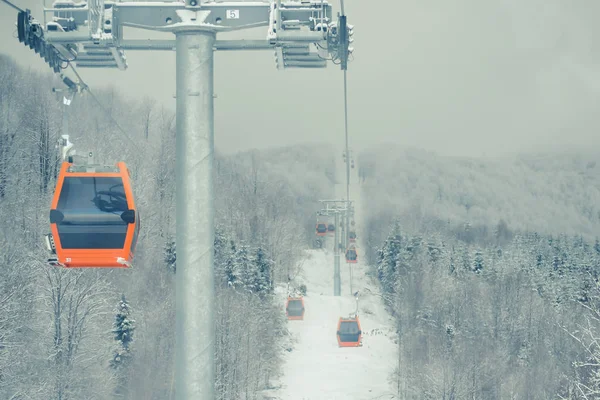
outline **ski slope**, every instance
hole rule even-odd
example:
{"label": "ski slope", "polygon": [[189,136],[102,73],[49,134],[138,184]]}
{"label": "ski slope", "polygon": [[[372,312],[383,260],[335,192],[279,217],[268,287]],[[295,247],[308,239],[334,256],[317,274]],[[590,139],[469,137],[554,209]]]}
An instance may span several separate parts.
{"label": "ski slope", "polygon": [[[336,337],[338,317],[348,317],[356,311],[356,300],[351,294],[349,265],[341,254],[342,296],[333,296],[333,277],[334,269],[333,238],[326,241],[326,249],[308,250],[300,274],[295,280],[297,285],[304,283],[307,287],[307,294],[304,299],[305,313],[303,321],[288,321],[288,327],[294,343],[292,352],[285,352],[285,362],[279,389],[263,393],[266,399],[295,400],[342,400],[395,399],[388,379],[396,365],[397,346],[394,342],[395,337],[392,320],[385,310],[376,283],[365,276],[366,268],[362,258],[360,211],[362,207],[356,174],[352,169],[350,199],[355,201],[358,263],[352,265],[352,292],[359,291],[358,313],[363,334],[363,346],[356,348],[339,348]],[[335,187],[337,198],[345,198],[345,184]],[[345,169],[338,168],[339,175],[345,183]],[[288,293],[281,293],[283,303]]]}

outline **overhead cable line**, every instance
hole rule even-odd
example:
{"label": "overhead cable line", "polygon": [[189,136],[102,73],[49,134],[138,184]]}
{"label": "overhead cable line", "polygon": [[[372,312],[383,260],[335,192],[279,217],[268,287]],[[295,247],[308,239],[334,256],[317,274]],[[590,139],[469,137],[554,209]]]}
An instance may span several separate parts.
{"label": "overhead cable line", "polygon": [[2,2],[3,2],[20,12],[24,12],[26,10],[24,10],[7,0],[2,0]]}
{"label": "overhead cable line", "polygon": [[106,109],[96,96],[91,90],[89,86],[84,82],[80,75],[70,61],[68,61],[68,65],[72,70],[76,76],[83,90],[85,90],[90,94],[92,98],[98,105],[102,110],[111,120],[123,135],[136,147],[139,145],[132,139],[115,119],[109,111],[110,110]]}
{"label": "overhead cable line", "polygon": [[[350,209],[350,196],[349,192],[350,180],[350,162],[348,128],[348,109],[347,100],[348,96],[347,91],[347,64],[349,53],[350,53],[349,48],[351,32],[347,24],[344,8],[344,0],[340,0],[340,6],[343,23],[340,33],[343,39],[343,51],[342,58],[343,62],[341,64],[343,72],[344,86],[344,120],[345,142],[346,185],[346,198],[347,204],[346,208]],[[345,219],[345,234],[344,243],[347,248],[349,243],[350,217],[348,212]],[[350,291],[352,294],[352,268],[349,264],[350,282]]]}

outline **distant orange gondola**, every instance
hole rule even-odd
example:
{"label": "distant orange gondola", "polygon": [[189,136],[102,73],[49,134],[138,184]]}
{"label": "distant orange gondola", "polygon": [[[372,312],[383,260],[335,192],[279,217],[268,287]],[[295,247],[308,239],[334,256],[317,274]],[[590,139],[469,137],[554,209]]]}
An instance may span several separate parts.
{"label": "distant orange gondola", "polygon": [[286,304],[286,315],[289,320],[303,320],[305,310],[304,306],[303,297],[288,297]]}
{"label": "distant orange gondola", "polygon": [[325,236],[327,232],[327,225],[324,223],[317,223],[316,228],[316,235],[321,236]]}
{"label": "distant orange gondola", "polygon": [[48,247],[57,256],[47,261],[52,265],[70,268],[85,267],[102,267],[123,268],[130,267],[134,254],[140,227],[140,219],[135,207],[129,172],[125,164],[121,161],[112,167],[92,165],[77,166],[70,162],[63,162],[57,182],[50,212],[51,234],[46,237]]}
{"label": "distant orange gondola", "polygon": [[347,249],[345,255],[347,263],[357,263],[357,259],[358,257],[357,252],[355,248],[349,248],[351,249]]}
{"label": "distant orange gondola", "polygon": [[331,232],[335,232],[335,225],[333,224],[329,224],[327,228],[328,231]]}
{"label": "distant orange gondola", "polygon": [[340,318],[338,322],[337,333],[337,339],[339,347],[360,347],[362,344],[362,333],[360,323],[358,316],[351,318]]}
{"label": "distant orange gondola", "polygon": [[356,241],[356,233],[354,231],[350,231],[349,234],[349,240],[351,243],[355,243]]}

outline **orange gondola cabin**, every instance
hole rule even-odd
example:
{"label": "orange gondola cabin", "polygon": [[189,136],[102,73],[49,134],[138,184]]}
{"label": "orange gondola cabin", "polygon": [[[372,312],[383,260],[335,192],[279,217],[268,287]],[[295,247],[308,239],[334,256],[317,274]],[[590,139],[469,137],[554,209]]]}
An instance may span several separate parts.
{"label": "orange gondola cabin", "polygon": [[324,223],[317,223],[316,228],[316,235],[321,236],[325,236],[327,233],[327,225]]}
{"label": "orange gondola cabin", "polygon": [[350,231],[349,234],[349,240],[351,243],[355,243],[356,241],[356,233],[354,231]]}
{"label": "orange gondola cabin", "polygon": [[338,322],[337,333],[337,339],[339,347],[360,347],[362,344],[362,333],[360,323],[358,316],[351,318],[340,318]]}
{"label": "orange gondola cabin", "polygon": [[303,299],[302,297],[294,298],[289,296],[286,303],[286,315],[289,320],[303,320],[305,309]]}
{"label": "orange gondola cabin", "polygon": [[351,248],[346,250],[345,256],[347,263],[357,263],[357,259],[358,257],[357,252],[355,248]]}
{"label": "orange gondola cabin", "polygon": [[335,226],[334,224],[330,224],[327,226],[327,230],[330,232],[335,232]]}
{"label": "orange gondola cabin", "polygon": [[52,265],[71,268],[84,267],[98,267],[121,268],[131,267],[140,227],[140,219],[135,207],[129,172],[124,162],[118,162],[115,166],[75,165],[71,162],[63,162],[57,182],[50,212],[51,234],[46,236],[47,246],[55,256],[47,261]]}

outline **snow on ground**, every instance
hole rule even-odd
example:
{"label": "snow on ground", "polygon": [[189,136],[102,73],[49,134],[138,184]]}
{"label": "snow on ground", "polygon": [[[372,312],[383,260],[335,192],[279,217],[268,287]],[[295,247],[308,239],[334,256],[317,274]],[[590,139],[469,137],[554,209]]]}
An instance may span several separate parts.
{"label": "snow on ground", "polygon": [[[297,285],[304,283],[307,287],[307,294],[304,299],[305,313],[303,321],[288,321],[288,328],[295,344],[291,352],[284,352],[283,376],[278,389],[263,392],[266,399],[294,400],[343,400],[395,399],[388,379],[396,365],[397,346],[394,341],[393,322],[385,310],[376,283],[365,276],[366,266],[362,261],[360,212],[362,208],[355,170],[352,170],[351,197],[355,202],[359,262],[353,265],[352,291],[359,291],[359,317],[363,334],[363,346],[356,348],[339,348],[336,336],[338,317],[347,317],[354,313],[356,308],[355,298],[351,295],[349,266],[341,254],[342,296],[333,297],[333,239],[327,239],[326,250],[308,250],[300,275],[296,280]],[[345,198],[345,185],[336,185],[336,195],[340,198]],[[345,170],[340,168],[344,173],[337,176],[345,176]],[[282,293],[282,302],[286,301]]]}

